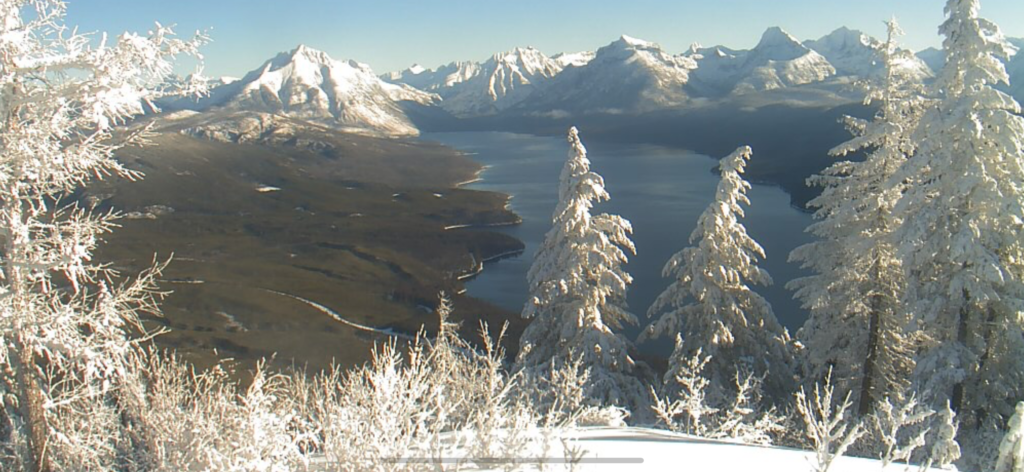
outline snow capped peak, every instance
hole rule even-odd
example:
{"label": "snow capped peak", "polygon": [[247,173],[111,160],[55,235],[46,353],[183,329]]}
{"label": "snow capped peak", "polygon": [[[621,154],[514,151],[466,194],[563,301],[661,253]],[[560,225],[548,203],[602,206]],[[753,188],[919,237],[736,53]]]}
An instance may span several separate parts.
{"label": "snow capped peak", "polygon": [[696,80],[691,86],[700,93],[712,96],[776,89],[822,81],[835,74],[836,70],[825,57],[801,44],[797,39],[779,27],[770,27],[763,33],[759,42],[752,50],[738,51],[719,46],[714,48],[700,49],[690,55],[698,59],[699,66],[694,74]]}
{"label": "snow capped peak", "polygon": [[424,67],[418,64],[413,64],[413,65],[409,67],[408,71],[412,74],[417,75],[421,74],[427,71],[428,70]]}
{"label": "snow capped peak", "polygon": [[[512,50],[493,55],[487,64],[496,66],[500,65],[506,67],[523,69],[527,74],[545,73],[549,72],[553,75],[560,71],[561,67],[554,62],[540,51],[533,47],[517,47]],[[549,70],[554,65],[556,70]]]}
{"label": "snow capped peak", "polygon": [[793,47],[801,47],[800,42],[794,37],[780,27],[776,26],[768,28],[763,34],[758,44],[754,49],[762,49],[768,47],[776,47],[780,46]]}
{"label": "snow capped peak", "polygon": [[305,61],[320,64],[326,64],[332,62],[332,60],[328,54],[324,52],[307,46],[303,44],[299,44],[296,48],[284,55],[294,62]]}
{"label": "snow capped peak", "polygon": [[[884,66],[878,54],[878,48],[882,47],[882,42],[857,30],[842,27],[816,40],[805,41],[803,45],[825,57],[835,68],[838,74],[861,77],[877,76],[884,72]],[[931,76],[931,72],[926,64],[916,59],[903,64],[908,73],[923,80]]]}
{"label": "snow capped peak", "polygon": [[610,48],[618,50],[661,50],[661,46],[656,43],[640,39],[626,35],[623,35],[615,41],[601,49]]}
{"label": "snow capped peak", "polygon": [[417,135],[418,131],[405,115],[397,102],[412,101],[424,104],[433,102],[437,97],[408,87],[388,84],[376,77],[369,66],[353,60],[341,61],[332,59],[327,53],[300,44],[293,50],[279,54],[238,81],[214,89],[208,99],[198,103],[201,108],[220,106],[238,110],[275,114],[362,133],[393,135]]}
{"label": "snow capped peak", "polygon": [[634,113],[687,103],[689,98],[684,89],[691,72],[698,65],[691,57],[675,56],[665,52],[655,43],[624,36],[592,53],[584,65],[566,68],[522,108],[530,113],[562,115],[569,113]]}
{"label": "snow capped peak", "polygon": [[[826,35],[814,42],[819,44],[823,43],[835,48],[853,48],[867,46],[872,46],[878,43],[878,41],[858,30],[853,30],[843,26]],[[811,42],[809,40],[805,45]]]}
{"label": "snow capped peak", "polygon": [[650,48],[660,49],[660,46],[654,43],[643,40],[626,35],[622,35],[617,42],[633,48],[641,48],[645,49]]}

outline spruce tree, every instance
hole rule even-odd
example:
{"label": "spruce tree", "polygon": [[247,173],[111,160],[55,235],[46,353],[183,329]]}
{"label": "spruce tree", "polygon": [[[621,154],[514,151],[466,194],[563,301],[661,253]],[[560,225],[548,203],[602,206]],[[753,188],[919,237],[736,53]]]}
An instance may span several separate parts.
{"label": "spruce tree", "polygon": [[1024,120],[1019,103],[993,86],[1009,81],[1001,60],[1013,52],[995,24],[978,17],[979,0],[949,0],[945,8],[947,19],[938,29],[944,38],[946,63],[935,84],[940,102],[923,116],[914,140],[920,144],[915,155],[894,179],[909,184],[894,211],[903,224],[896,235],[907,276],[907,301],[923,340],[914,376],[918,388],[942,406],[948,399],[961,420],[961,431],[994,418],[1010,418],[1015,400],[1024,396],[1024,251],[1020,235],[1024,232]]}
{"label": "spruce tree", "polygon": [[912,348],[906,329],[908,321],[900,302],[904,287],[903,275],[892,234],[901,222],[891,212],[906,187],[891,178],[916,148],[911,136],[923,109],[922,88],[907,65],[912,63],[912,52],[898,49],[896,39],[902,32],[894,19],[888,23],[888,41],[879,45],[879,55],[885,65],[883,82],[870,87],[865,103],[877,102],[880,108],[872,122],[846,116],[847,125],[855,137],[831,150],[830,154],[841,157],[862,149],[870,150],[863,162],[844,161],[833,164],[807,183],[824,187],[821,195],[810,201],[809,206],[816,207],[815,218],[819,220],[807,229],[819,238],[796,249],[790,254],[790,261],[799,261],[816,274],[791,281],[788,286],[810,312],[810,317],[797,336],[805,346],[806,374],[810,382],[820,381],[829,371],[840,398],[850,394],[859,415],[867,414],[872,406],[888,397],[897,396],[908,387],[907,380],[912,369]]}
{"label": "spruce tree", "polygon": [[530,297],[523,310],[523,316],[532,320],[521,338],[517,366],[542,376],[553,366],[557,367],[582,357],[584,367],[589,368],[588,395],[595,402],[628,407],[638,414],[638,409],[646,410],[646,393],[637,377],[642,370],[630,355],[632,344],[619,331],[626,324],[636,324],[636,317],[626,309],[626,291],[633,278],[622,267],[627,261],[627,251],[634,254],[635,248],[629,237],[631,224],[620,216],[606,214],[590,215],[593,203],[610,199],[601,176],[591,171],[585,150],[575,127],[568,132],[569,154],[560,177],[559,200],[552,218],[553,226],[547,233],[528,273]]}
{"label": "spruce tree", "polygon": [[682,342],[677,344],[669,360],[669,368],[664,380],[670,390],[677,375],[699,351],[711,357],[705,371],[710,382],[707,388],[709,402],[719,403],[732,397],[737,368],[765,377],[764,384],[766,392],[774,401],[787,398],[792,389],[794,369],[789,335],[777,320],[769,303],[750,288],[750,284],[769,285],[773,281],[767,272],[757,265],[758,258],[765,258],[763,248],[749,236],[739,219],[745,214],[742,206],[751,204],[745,193],[751,186],[740,176],[753,151],[748,147],[742,147],[720,161],[721,177],[715,199],[701,215],[689,239],[692,245],[674,254],[663,267],[663,276],[674,279],[649,309],[648,316],[662,315],[646,329],[641,338],[682,333]]}

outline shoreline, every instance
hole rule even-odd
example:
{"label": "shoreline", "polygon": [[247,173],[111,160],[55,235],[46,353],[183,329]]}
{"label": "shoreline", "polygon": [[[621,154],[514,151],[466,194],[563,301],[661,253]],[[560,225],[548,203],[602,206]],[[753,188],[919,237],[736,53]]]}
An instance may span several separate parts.
{"label": "shoreline", "polygon": [[464,281],[473,279],[483,273],[485,264],[499,261],[503,259],[514,257],[524,254],[525,249],[517,249],[515,250],[507,251],[478,260],[474,254],[470,253],[473,267],[456,276],[457,281]]}
{"label": "shoreline", "polygon": [[516,220],[503,222],[489,223],[472,223],[451,225],[443,227],[445,231],[458,229],[475,228],[487,228],[500,227],[515,226],[522,223],[522,218],[517,215]]}
{"label": "shoreline", "polygon": [[[483,180],[482,175],[491,166],[487,165],[481,165],[477,163],[481,167],[475,171],[472,178],[466,181],[458,182],[453,185],[453,188],[460,188],[464,186],[479,182]],[[459,154],[471,160],[475,163],[477,162],[471,159],[467,154],[463,153]]]}

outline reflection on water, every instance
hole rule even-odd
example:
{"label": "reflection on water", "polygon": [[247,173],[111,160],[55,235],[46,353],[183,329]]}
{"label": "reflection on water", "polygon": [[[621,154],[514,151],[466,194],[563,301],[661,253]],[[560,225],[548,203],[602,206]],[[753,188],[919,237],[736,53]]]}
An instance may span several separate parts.
{"label": "reflection on water", "polygon": [[[612,200],[596,205],[594,213],[605,212],[618,214],[632,222],[637,253],[626,267],[635,280],[629,291],[628,304],[646,326],[646,309],[669,282],[661,277],[661,268],[671,255],[689,244],[689,238],[699,215],[713,199],[719,177],[710,171],[718,162],[706,156],[656,146],[595,143],[587,147],[593,170],[603,176]],[[428,133],[423,139],[437,141],[473,154],[473,158],[487,167],[481,180],[467,187],[512,195],[511,208],[523,218],[522,225],[498,229],[523,241],[526,246],[524,255],[489,264],[484,272],[468,284],[469,293],[515,311],[521,310],[527,291],[525,278],[534,254],[548,229],[557,197],[558,178],[568,151],[566,140],[559,138],[492,132]],[[748,194],[752,202],[743,221],[750,235],[765,248],[767,259],[762,265],[774,278],[775,286],[756,290],[769,300],[781,322],[794,333],[808,316],[784,286],[792,278],[807,274],[786,260],[792,248],[811,240],[804,230],[813,218],[791,207],[789,197],[780,188],[755,185]],[[581,130],[581,139],[587,144],[586,131]],[[627,335],[634,336],[641,327],[635,327]],[[756,148],[752,159],[758,159]]]}

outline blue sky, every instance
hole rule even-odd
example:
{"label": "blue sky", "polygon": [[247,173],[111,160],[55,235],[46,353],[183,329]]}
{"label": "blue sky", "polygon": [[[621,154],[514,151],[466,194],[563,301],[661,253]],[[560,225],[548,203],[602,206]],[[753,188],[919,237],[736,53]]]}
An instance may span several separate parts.
{"label": "blue sky", "polygon": [[[207,76],[242,75],[276,54],[302,43],[325,51],[337,59],[353,59],[369,64],[378,73],[402,69],[416,62],[431,68],[455,60],[482,60],[494,53],[520,46],[534,46],[548,54],[596,49],[625,34],[659,43],[671,53],[683,52],[694,41],[707,46],[720,44],[740,49],[753,47],[767,26],[780,26],[801,40],[818,38],[843,25],[881,38],[884,34],[883,21],[895,14],[906,32],[903,44],[914,50],[941,44],[936,29],[943,19],[943,0],[708,0],[703,2],[662,0],[448,0],[69,0],[67,23],[86,31],[146,31],[155,21],[175,25],[182,36],[199,29],[208,31],[214,42],[204,48]],[[1024,0],[982,0],[981,15],[997,23],[1009,37],[1024,37]]]}

